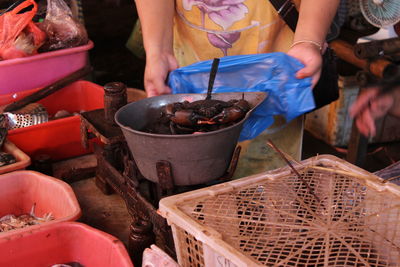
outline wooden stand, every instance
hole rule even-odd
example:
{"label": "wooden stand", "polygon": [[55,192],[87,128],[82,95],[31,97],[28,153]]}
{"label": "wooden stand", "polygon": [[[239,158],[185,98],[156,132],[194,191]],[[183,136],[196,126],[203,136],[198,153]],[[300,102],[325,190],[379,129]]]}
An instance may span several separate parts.
{"label": "wooden stand", "polygon": [[[202,187],[207,185],[181,187],[174,185],[171,170],[171,164],[167,161],[158,161],[156,165],[159,183],[154,183],[143,177],[137,167],[132,157],[124,138],[122,132],[118,126],[111,125],[106,121],[103,109],[81,113],[81,127],[82,143],[84,147],[88,147],[88,140],[96,136],[101,141],[101,145],[95,145],[95,154],[97,159],[96,180],[96,184],[101,191],[105,194],[118,193],[125,201],[128,211],[132,218],[132,222],[130,228],[129,245],[128,250],[131,256],[135,266],[141,266],[142,256],[143,250],[152,244],[156,244],[163,250],[174,258],[176,257],[171,229],[167,224],[166,220],[157,213],[158,203],[161,198],[178,193],[187,191]],[[240,152],[240,146],[238,146],[233,155],[230,166],[224,176],[220,178],[217,182],[222,182],[231,179],[236,168]]]}

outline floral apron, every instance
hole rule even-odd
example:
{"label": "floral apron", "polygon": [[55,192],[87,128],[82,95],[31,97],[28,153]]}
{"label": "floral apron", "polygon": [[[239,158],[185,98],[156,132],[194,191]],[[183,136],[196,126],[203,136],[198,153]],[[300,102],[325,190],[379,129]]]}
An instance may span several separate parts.
{"label": "floral apron", "polygon": [[[176,0],[176,12],[174,20],[174,52],[180,67],[185,66],[196,62],[224,56],[273,52],[286,52],[292,42],[293,33],[284,21],[280,19],[276,11],[268,0]],[[273,151],[266,144],[267,139],[272,139],[275,144],[298,161],[301,156],[301,151],[303,128],[303,117],[298,118],[287,124],[280,116],[273,125],[254,139],[239,143],[242,148],[237,168],[235,172],[235,179],[283,166],[285,162]],[[299,1],[294,1],[297,5]]]}
{"label": "floral apron", "polygon": [[195,62],[230,55],[252,54],[281,51],[286,53],[292,41],[293,34],[284,21],[280,19],[277,13],[268,0],[176,0],[176,11],[174,23],[174,44],[175,54],[181,66],[186,66]]}

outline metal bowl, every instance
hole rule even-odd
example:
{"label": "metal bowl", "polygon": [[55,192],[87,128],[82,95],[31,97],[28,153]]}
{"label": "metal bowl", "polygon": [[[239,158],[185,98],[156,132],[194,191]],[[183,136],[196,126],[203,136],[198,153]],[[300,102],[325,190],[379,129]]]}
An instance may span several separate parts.
{"label": "metal bowl", "polygon": [[205,183],[216,179],[224,175],[229,165],[241,131],[245,120],[249,117],[250,113],[266,98],[266,93],[262,92],[239,92],[235,93],[216,93],[212,95],[212,99],[227,101],[234,99],[241,99],[242,97],[250,103],[251,109],[242,120],[229,127],[214,131],[200,134],[191,134],[169,135],[148,133],[141,131],[145,126],[159,118],[160,107],[174,102],[193,101],[205,99],[206,94],[181,94],[165,95],[148,98],[130,103],[118,110],[115,116],[115,121],[121,128],[133,157],[139,169],[143,176],[152,181],[158,183],[158,178],[156,168],[156,163],[161,160],[167,161],[171,164],[173,180],[175,185],[192,185]]}

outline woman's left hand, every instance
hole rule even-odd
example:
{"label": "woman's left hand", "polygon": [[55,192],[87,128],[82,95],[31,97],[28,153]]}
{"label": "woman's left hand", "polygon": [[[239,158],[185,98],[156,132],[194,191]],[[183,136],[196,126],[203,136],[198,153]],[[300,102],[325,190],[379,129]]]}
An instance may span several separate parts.
{"label": "woman's left hand", "polygon": [[289,55],[294,57],[306,66],[300,70],[296,74],[296,78],[301,79],[308,77],[312,77],[312,86],[314,87],[318,81],[320,77],[322,65],[322,60],[321,51],[317,45],[310,43],[305,42],[303,43],[299,43],[293,46],[287,53]]}

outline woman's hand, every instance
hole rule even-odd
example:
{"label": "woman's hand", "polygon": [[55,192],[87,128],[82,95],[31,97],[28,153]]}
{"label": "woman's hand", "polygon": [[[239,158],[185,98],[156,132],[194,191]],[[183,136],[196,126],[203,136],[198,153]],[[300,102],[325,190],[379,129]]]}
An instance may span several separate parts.
{"label": "woman's hand", "polygon": [[298,23],[297,24],[293,41],[295,45],[289,50],[288,54],[300,60],[306,67],[297,72],[296,77],[299,78],[312,77],[313,88],[318,81],[321,73],[322,61],[321,52],[324,52],[318,44],[324,44],[326,36],[339,4],[340,0],[302,0],[300,3]]}
{"label": "woman's hand", "polygon": [[174,4],[174,0],[135,0],[136,5],[142,28],[143,43],[146,53],[146,63],[144,80],[144,84],[148,97],[156,96],[162,94],[167,94],[171,92],[170,88],[165,84],[168,73],[178,67],[177,61],[173,55],[173,20],[175,8]]}
{"label": "woman's hand", "polygon": [[169,72],[179,67],[176,58],[171,54],[163,53],[165,54],[159,54],[155,55],[147,56],[146,63],[144,81],[145,88],[148,97],[156,96],[164,94],[168,94],[171,93],[171,90],[166,84],[167,77]]}
{"label": "woman's hand", "polygon": [[305,43],[299,43],[293,46],[287,53],[289,55],[294,57],[304,64],[306,66],[300,70],[296,74],[296,78],[301,79],[308,77],[312,77],[312,86],[314,87],[318,81],[320,77],[322,65],[322,60],[320,47],[312,43],[303,42]]}
{"label": "woman's hand", "polygon": [[357,127],[361,134],[367,137],[374,136],[376,135],[375,119],[382,117],[390,111],[394,105],[396,96],[395,94],[380,94],[380,89],[376,87],[372,88],[369,88],[365,90],[359,95],[357,99],[352,105],[349,110],[350,116],[354,118]]}

